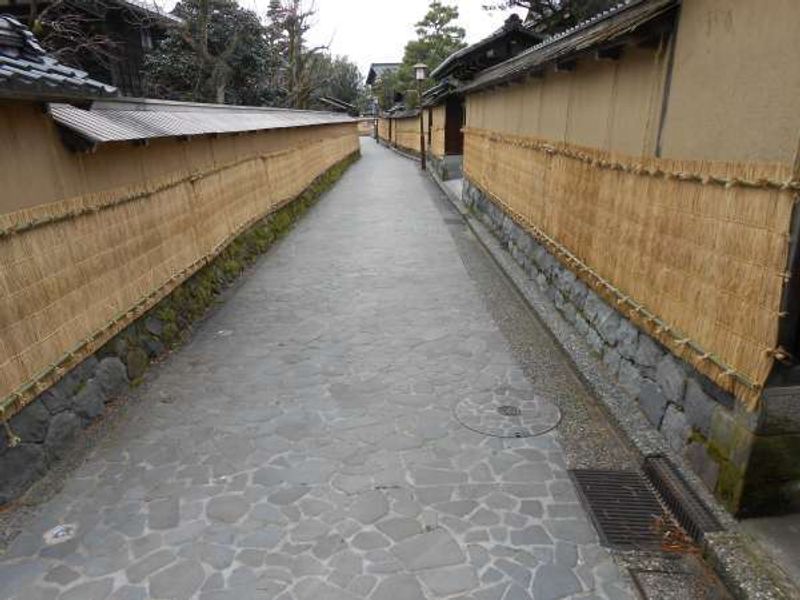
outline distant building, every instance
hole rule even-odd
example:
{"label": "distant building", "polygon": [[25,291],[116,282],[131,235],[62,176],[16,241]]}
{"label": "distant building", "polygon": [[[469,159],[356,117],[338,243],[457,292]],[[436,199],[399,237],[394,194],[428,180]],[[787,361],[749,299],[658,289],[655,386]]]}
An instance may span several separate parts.
{"label": "distant building", "polygon": [[145,54],[159,42],[169,27],[178,26],[183,22],[180,18],[164,13],[154,2],[145,0],[71,0],[56,6],[52,0],[0,0],[0,14],[11,15],[27,26],[34,27],[35,20],[51,7],[59,11],[57,15],[74,15],[76,19],[69,21],[69,27],[76,27],[89,38],[94,36],[107,38],[110,50],[98,52],[82,50],[75,53],[76,60],[72,60],[73,65],[87,71],[91,77],[111,83],[127,96],[144,96],[142,71]]}
{"label": "distant building", "polygon": [[400,67],[402,63],[371,63],[366,82],[367,86],[372,86],[382,78],[386,74],[396,72]]}

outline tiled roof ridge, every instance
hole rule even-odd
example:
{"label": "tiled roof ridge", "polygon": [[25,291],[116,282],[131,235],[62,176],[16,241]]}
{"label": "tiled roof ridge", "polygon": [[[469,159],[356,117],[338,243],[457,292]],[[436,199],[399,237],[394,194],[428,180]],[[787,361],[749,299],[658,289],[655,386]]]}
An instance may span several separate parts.
{"label": "tiled roof ridge", "polygon": [[35,36],[27,27],[14,17],[7,15],[0,14],[0,52],[14,56],[23,53],[29,54],[29,60],[38,57],[44,57],[46,53],[39,43]]}
{"label": "tiled roof ridge", "polygon": [[541,42],[531,47],[529,51],[534,51],[545,47],[551,44],[593,24],[616,13],[630,5],[647,1],[645,0],[623,0],[617,4],[586,19],[563,31],[548,37]]}

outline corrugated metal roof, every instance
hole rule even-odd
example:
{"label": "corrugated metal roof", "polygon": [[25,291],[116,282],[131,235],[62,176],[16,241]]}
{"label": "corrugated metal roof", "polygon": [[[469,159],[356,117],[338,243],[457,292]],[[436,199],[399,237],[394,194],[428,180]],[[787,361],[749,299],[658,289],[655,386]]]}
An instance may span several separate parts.
{"label": "corrugated metal roof", "polygon": [[351,117],[339,113],[271,108],[174,102],[170,101],[131,99],[96,101],[87,109],[59,103],[51,104],[49,110],[54,120],[62,126],[90,142],[96,143],[144,140],[167,137],[243,132],[295,127],[354,122]]}
{"label": "corrugated metal roof", "polygon": [[112,96],[117,94],[117,88],[89,78],[86,72],[66,66],[46,54],[34,36],[22,23],[10,16],[0,16],[0,98],[16,98],[50,100],[70,99]]}
{"label": "corrugated metal roof", "polygon": [[565,31],[555,35],[508,60],[482,72],[471,82],[461,87],[459,91],[473,91],[514,79],[551,63],[564,60],[571,56],[597,47],[629,33],[679,5],[681,0],[627,0]]}

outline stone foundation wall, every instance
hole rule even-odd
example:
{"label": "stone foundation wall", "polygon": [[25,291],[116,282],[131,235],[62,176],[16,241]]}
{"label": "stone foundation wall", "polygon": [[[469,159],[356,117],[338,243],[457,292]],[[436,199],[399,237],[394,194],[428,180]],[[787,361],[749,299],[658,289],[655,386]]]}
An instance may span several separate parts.
{"label": "stone foundation wall", "polygon": [[760,412],[749,413],[730,395],[636,327],[579,279],[471,182],[465,179],[462,201],[500,238],[514,259],[545,292],[565,319],[572,324],[604,366],[608,374],[661,433],[676,452],[684,456],[701,479],[732,512],[742,514],[762,514],[788,511],[800,507],[800,398],[796,389],[780,392],[767,390]]}
{"label": "stone foundation wall", "polygon": [[145,315],[104,345],[96,354],[87,358],[10,420],[11,440],[7,430],[0,428],[0,505],[17,498],[46,473],[49,467],[69,454],[81,432],[104,414],[109,404],[120,398],[142,378],[151,361],[158,360],[189,337],[193,323],[203,317],[223,289],[231,285],[246,267],[271,246],[344,172],[358,156],[354,154],[324,173],[301,195],[285,207],[269,215],[233,241],[216,259],[191,277]]}
{"label": "stone foundation wall", "polygon": [[441,181],[462,178],[462,156],[455,156],[457,155],[438,157],[429,153],[428,156],[428,163],[430,167],[437,175]]}

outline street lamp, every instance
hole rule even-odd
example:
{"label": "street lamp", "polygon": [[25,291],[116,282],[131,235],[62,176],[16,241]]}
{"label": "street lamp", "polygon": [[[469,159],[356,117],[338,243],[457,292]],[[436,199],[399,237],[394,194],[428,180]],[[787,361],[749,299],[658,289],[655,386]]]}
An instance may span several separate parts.
{"label": "street lamp", "polygon": [[417,86],[419,103],[420,117],[420,142],[421,164],[421,169],[426,171],[426,155],[424,133],[423,108],[422,105],[422,86],[423,82],[427,77],[427,65],[423,63],[418,63],[413,66]]}

